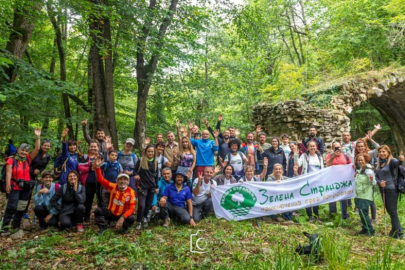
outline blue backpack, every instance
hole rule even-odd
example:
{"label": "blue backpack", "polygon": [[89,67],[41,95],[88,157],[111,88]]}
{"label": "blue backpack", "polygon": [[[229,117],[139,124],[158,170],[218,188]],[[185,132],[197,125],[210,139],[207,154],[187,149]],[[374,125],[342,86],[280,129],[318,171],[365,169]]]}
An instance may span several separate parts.
{"label": "blue backpack", "polygon": [[54,161],[54,178],[55,180],[59,180],[60,176],[63,170],[64,171],[66,172],[66,164],[69,159],[69,154],[65,161],[62,159],[62,155],[59,155]]}

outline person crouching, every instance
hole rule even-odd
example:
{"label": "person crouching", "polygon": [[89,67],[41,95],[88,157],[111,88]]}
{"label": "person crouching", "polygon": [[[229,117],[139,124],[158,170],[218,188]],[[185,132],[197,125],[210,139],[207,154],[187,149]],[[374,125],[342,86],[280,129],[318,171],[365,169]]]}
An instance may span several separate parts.
{"label": "person crouching", "polygon": [[102,163],[101,156],[98,154],[94,162],[97,180],[110,194],[108,208],[98,207],[95,211],[95,222],[99,229],[99,234],[102,234],[107,228],[107,221],[116,221],[116,229],[122,229],[123,233],[127,233],[130,226],[134,224],[135,218],[133,214],[135,210],[135,192],[129,186],[130,177],[126,174],[122,173],[118,175],[116,183],[111,183],[103,177],[100,167]]}
{"label": "person crouching", "polygon": [[86,199],[85,187],[80,184],[79,179],[79,173],[76,171],[70,171],[67,176],[67,183],[60,188],[58,190],[51,199],[50,202],[51,206],[56,209],[59,213],[59,218],[60,226],[61,230],[62,230],[76,226],[78,232],[83,232],[83,220],[85,212],[85,208],[84,203]]}

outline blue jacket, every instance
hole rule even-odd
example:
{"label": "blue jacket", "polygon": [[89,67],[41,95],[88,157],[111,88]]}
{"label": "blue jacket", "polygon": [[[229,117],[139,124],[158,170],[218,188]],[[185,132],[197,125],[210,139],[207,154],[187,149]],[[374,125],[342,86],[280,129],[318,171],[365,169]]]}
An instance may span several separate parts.
{"label": "blue jacket", "polygon": [[214,166],[214,155],[215,151],[218,151],[219,147],[215,146],[215,142],[212,140],[205,140],[203,139],[199,140],[191,139],[191,141],[192,145],[196,147],[196,166]]}
{"label": "blue jacket", "polygon": [[71,171],[73,170],[78,171],[78,155],[77,153],[73,154],[69,153],[68,149],[68,145],[67,142],[62,144],[62,160],[64,161],[68,158],[67,162],[66,163],[66,170],[63,170],[60,175],[59,182],[59,184],[63,185],[64,184],[67,182],[67,174]]}
{"label": "blue jacket", "polygon": [[[55,215],[59,213],[55,208],[51,206],[50,201],[53,196],[56,192],[55,187],[56,184],[55,183],[51,183],[51,186],[48,193],[46,194],[41,194],[41,196],[38,196],[39,191],[45,186],[41,184],[37,186],[36,195],[35,193],[34,200],[34,205],[37,206],[42,206],[46,208],[51,214]],[[58,188],[62,189],[64,187],[63,186],[58,184]],[[59,200],[59,204],[61,204],[61,200]]]}

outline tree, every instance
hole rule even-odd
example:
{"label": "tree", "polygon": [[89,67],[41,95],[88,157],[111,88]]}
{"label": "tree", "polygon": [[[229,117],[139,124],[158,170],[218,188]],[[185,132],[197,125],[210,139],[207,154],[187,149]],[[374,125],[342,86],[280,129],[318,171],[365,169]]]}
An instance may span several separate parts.
{"label": "tree", "polygon": [[232,196],[232,201],[236,202],[238,205],[239,207],[242,202],[243,204],[244,199],[243,195],[241,193],[237,192],[235,192]]}
{"label": "tree", "polygon": [[147,16],[141,31],[138,37],[137,48],[137,60],[136,68],[138,88],[138,95],[136,117],[135,121],[134,136],[137,150],[143,149],[146,127],[146,108],[147,100],[152,82],[153,76],[156,70],[160,54],[164,44],[164,38],[169,27],[174,14],[177,8],[178,0],[171,0],[171,2],[166,15],[160,25],[159,30],[157,30],[156,44],[148,62],[145,61],[146,42],[151,33],[151,21],[154,17],[157,0],[150,0]]}

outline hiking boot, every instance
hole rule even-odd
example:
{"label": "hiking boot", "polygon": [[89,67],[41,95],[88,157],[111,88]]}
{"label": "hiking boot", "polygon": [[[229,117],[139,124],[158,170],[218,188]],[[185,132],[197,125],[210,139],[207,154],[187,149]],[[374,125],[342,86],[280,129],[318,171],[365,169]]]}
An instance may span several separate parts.
{"label": "hiking boot", "polygon": [[141,222],[138,222],[135,227],[136,230],[140,230],[142,226]]}
{"label": "hiking boot", "polygon": [[122,234],[127,234],[129,232],[129,228],[124,228],[123,226],[122,230]]}
{"label": "hiking boot", "polygon": [[361,235],[369,233],[365,230],[363,229],[362,229],[362,230],[356,233],[356,235]]}
{"label": "hiking boot", "polygon": [[168,228],[170,224],[170,218],[168,217],[166,218],[165,218],[164,222],[163,227]]}
{"label": "hiking boot", "polygon": [[108,229],[104,227],[100,227],[98,233],[98,235],[101,235]]}
{"label": "hiking boot", "polygon": [[359,209],[357,208],[355,208],[354,214],[359,215]]}
{"label": "hiking boot", "polygon": [[376,219],[372,219],[371,222],[372,225],[375,225],[376,223]]}
{"label": "hiking boot", "polygon": [[318,218],[315,219],[315,220],[318,224],[322,224],[322,221]]}
{"label": "hiking boot", "polygon": [[300,216],[300,214],[298,212],[294,211],[292,212],[292,216]]}
{"label": "hiking boot", "polygon": [[147,229],[149,226],[147,221],[144,221],[142,225],[144,229]]}
{"label": "hiking boot", "polygon": [[78,232],[84,232],[83,225],[82,224],[78,224],[76,227]]}
{"label": "hiking boot", "polygon": [[314,219],[311,215],[308,219],[308,223],[313,223],[314,221]]}

